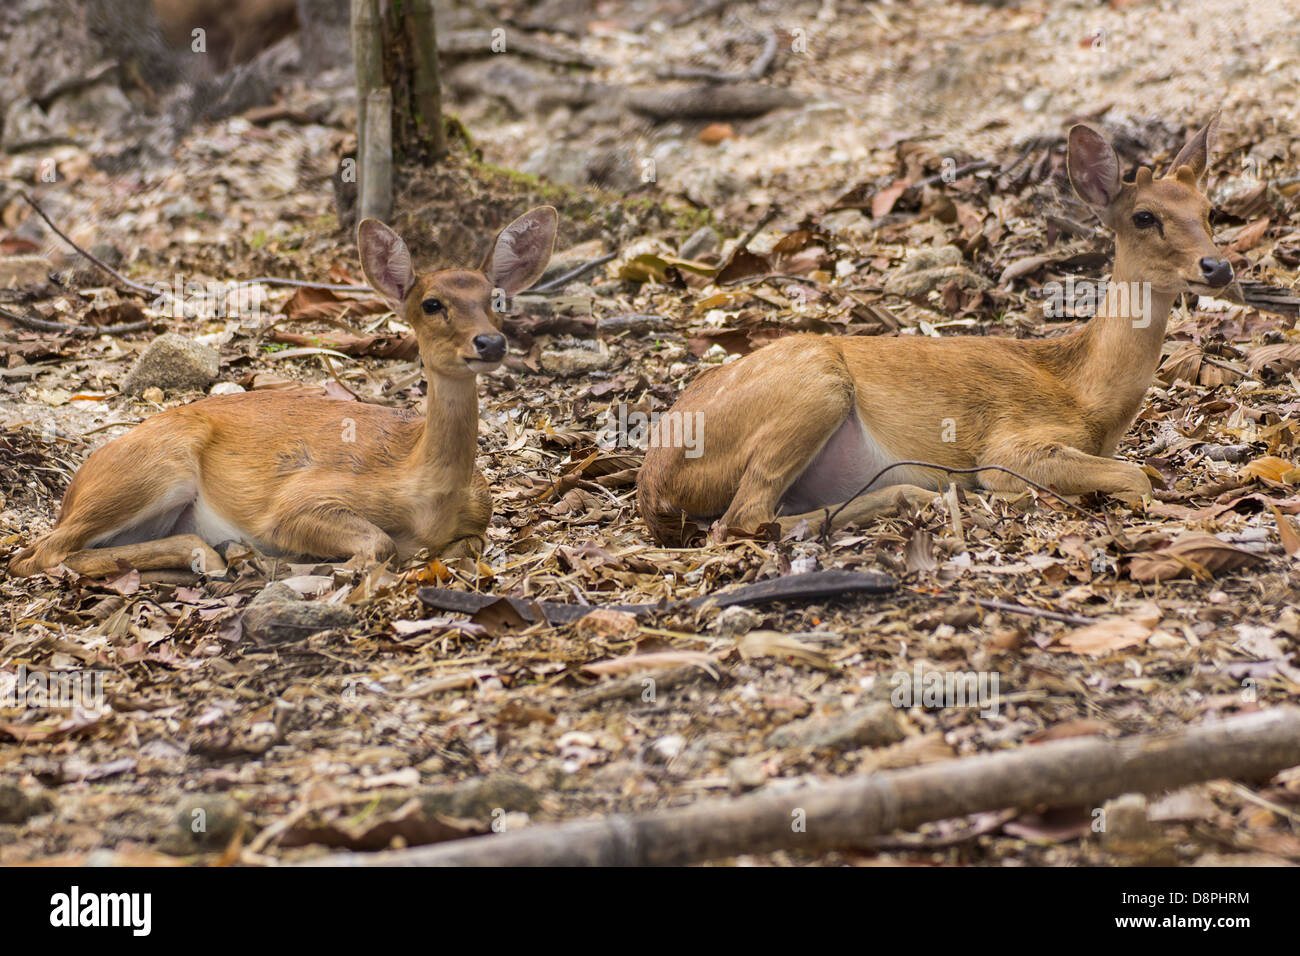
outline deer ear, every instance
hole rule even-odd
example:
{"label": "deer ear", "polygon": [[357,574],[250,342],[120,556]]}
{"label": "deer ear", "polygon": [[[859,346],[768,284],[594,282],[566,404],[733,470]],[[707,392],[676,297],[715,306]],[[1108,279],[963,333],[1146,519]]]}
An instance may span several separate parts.
{"label": "deer ear", "polygon": [[1167,175],[1173,176],[1183,166],[1190,166],[1198,184],[1202,182],[1208,168],[1210,155],[1213,150],[1218,131],[1221,112],[1216,112],[1207,124],[1188,140],[1172,162]]}
{"label": "deer ear", "polygon": [[1113,148],[1098,132],[1084,125],[1075,125],[1069,132],[1067,159],[1067,168],[1070,181],[1076,193],[1087,204],[1104,209],[1109,206],[1119,193],[1121,184],[1118,158]]}
{"label": "deer ear", "polygon": [[543,206],[532,209],[518,218],[499,233],[483,265],[483,271],[495,287],[501,288],[509,296],[531,287],[543,273],[552,254],[559,215],[553,207]]}
{"label": "deer ear", "polygon": [[410,253],[405,243],[394,231],[377,219],[367,218],[357,226],[357,239],[358,249],[363,271],[371,286],[394,304],[400,304],[415,282]]}

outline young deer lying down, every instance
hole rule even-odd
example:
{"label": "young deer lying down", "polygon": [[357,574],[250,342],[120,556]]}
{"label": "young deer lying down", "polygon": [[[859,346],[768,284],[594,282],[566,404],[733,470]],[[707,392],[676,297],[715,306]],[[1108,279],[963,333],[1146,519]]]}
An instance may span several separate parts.
{"label": "young deer lying down", "polygon": [[[713,533],[750,532],[775,519],[786,532],[805,519],[814,528],[889,463],[920,460],[958,469],[998,464],[1063,494],[1102,492],[1137,502],[1151,495],[1150,482],[1139,466],[1111,458],[1139,410],[1158,363],[1171,302],[1182,292],[1209,294],[1230,284],[1234,273],[1211,239],[1209,203],[1200,190],[1218,121],[1217,116],[1184,145],[1164,178],[1140,167],[1131,181],[1121,179],[1118,157],[1102,136],[1084,125],[1071,128],[1067,171],[1076,194],[1096,209],[1115,235],[1116,258],[1106,297],[1090,322],[1074,333],[1053,339],[788,336],[694,379],[673,408],[703,429],[696,457],[687,457],[681,447],[650,447],[637,483],[640,512],[659,542],[683,544],[700,523],[719,519]],[[834,517],[835,528],[888,512],[901,503],[928,500],[951,478],[933,469],[904,466],[890,470]],[[966,486],[999,491],[1021,491],[1026,484],[1003,472],[987,471],[960,478]]]}
{"label": "young deer lying down", "polygon": [[358,224],[360,261],[371,285],[393,303],[399,317],[414,329],[427,381],[426,413],[277,391],[211,397],[161,413],[91,454],[69,484],[55,528],[10,561],[11,574],[26,576],[62,563],[85,574],[115,570],[119,558],[139,569],[197,566],[216,571],[221,559],[208,548],[232,541],[247,542],[270,554],[352,559],[360,566],[422,550],[453,555],[479,550],[491,513],[489,489],[474,464],[479,420],[476,375],[498,366],[507,348],[492,301],[497,289],[509,296],[534,284],[550,258],[558,219],[554,208],[539,206],[501,230],[480,271],[446,270],[415,276],[407,246],[390,228],[371,218]]}

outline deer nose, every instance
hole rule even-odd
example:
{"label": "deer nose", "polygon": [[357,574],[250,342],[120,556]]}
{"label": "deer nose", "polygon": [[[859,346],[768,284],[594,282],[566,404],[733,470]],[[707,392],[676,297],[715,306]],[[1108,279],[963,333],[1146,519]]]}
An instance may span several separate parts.
{"label": "deer nose", "polygon": [[1218,259],[1210,257],[1200,259],[1200,267],[1204,278],[1207,284],[1213,287],[1218,288],[1225,286],[1233,280],[1233,271],[1229,262],[1223,259]]}
{"label": "deer nose", "polygon": [[504,357],[506,350],[506,338],[500,334],[478,334],[473,339],[473,344],[482,360],[492,362],[499,361]]}

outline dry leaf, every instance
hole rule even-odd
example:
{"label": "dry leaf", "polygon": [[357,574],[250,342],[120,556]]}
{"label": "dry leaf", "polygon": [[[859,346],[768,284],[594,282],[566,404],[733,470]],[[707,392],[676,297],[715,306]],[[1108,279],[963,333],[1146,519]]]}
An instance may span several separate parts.
{"label": "dry leaf", "polygon": [[1129,575],[1135,581],[1146,583],[1182,577],[1195,577],[1206,579],[1220,573],[1233,571],[1265,562],[1261,556],[1237,547],[1208,534],[1189,534],[1181,537],[1166,547],[1132,556],[1129,566]]}
{"label": "dry leaf", "polygon": [[1099,655],[1144,643],[1151,634],[1162,616],[1160,609],[1154,604],[1147,604],[1133,614],[1101,620],[1095,624],[1077,629],[1066,634],[1058,640],[1059,647],[1052,649],[1082,654]]}

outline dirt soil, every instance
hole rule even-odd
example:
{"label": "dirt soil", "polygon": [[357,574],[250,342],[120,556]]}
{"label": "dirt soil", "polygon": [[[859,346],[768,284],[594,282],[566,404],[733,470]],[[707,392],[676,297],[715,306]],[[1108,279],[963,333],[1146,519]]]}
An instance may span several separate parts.
{"label": "dirt soil", "polygon": [[[673,24],[679,4],[500,4],[503,23],[562,13],[572,34],[532,34],[611,64],[545,69],[616,85],[650,83],[664,64],[743,71],[773,35],[780,50],[763,80],[805,99],[760,117],[655,122],[604,103],[522,109],[510,96],[454,91],[447,100],[473,139],[438,169],[405,169],[393,220],[423,266],[477,261],[494,230],[536,202],[561,209],[560,258],[570,266],[617,255],[551,295],[520,295],[507,364],[481,379],[480,457],[496,506],[481,559],[422,559],[366,573],[232,552],[229,574],[0,577],[0,692],[26,671],[92,669],[103,675],[104,708],[88,712],[0,705],[0,864],[40,860],[265,864],[345,849],[379,850],[533,824],[688,805],[700,799],[1017,748],[1068,736],[1153,734],[1299,700],[1300,339],[1293,328],[1300,252],[1300,11],[1286,2],[732,3],[722,14]],[[663,411],[700,369],[788,333],[1056,336],[1084,319],[1043,315],[1047,282],[1105,276],[1112,244],[1086,208],[1064,191],[1064,133],[1082,119],[1110,133],[1126,166],[1163,163],[1220,107],[1224,117],[1209,180],[1217,239],[1236,266],[1246,303],[1190,299],[1175,307],[1161,370],[1119,456],[1146,466],[1158,491],[1145,510],[1096,496],[1065,504],[1047,495],[950,494],[917,511],[832,535],[662,548],[650,541],[634,503],[640,449],[597,444],[616,410]],[[287,117],[242,116],[194,128],[164,161],[122,165],[125,149],[88,126],[76,141],[0,156],[0,255],[45,255],[53,275],[0,288],[0,306],[29,317],[92,326],[144,320],[145,330],[112,335],[32,330],[0,318],[0,563],[52,525],[63,489],[85,454],[145,418],[203,393],[118,391],[138,355],[159,332],[180,332],[220,351],[218,390],[308,386],[335,396],[419,408],[423,387],[399,322],[371,297],[265,283],[173,313],[171,302],[133,294],[69,252],[16,194],[28,188],[66,232],[142,284],[280,277],[349,285],[361,273],[330,184],[352,143],[346,70],[282,91]],[[1111,838],[1092,808],[977,815],[829,854],[785,853],[736,858],[742,864],[1284,864],[1300,862],[1300,768],[1265,781],[1204,783],[1142,803],[1140,837]],[[571,625],[530,624],[497,605],[471,616],[430,607],[416,593],[423,586],[596,605],[670,601],[815,569],[878,570],[898,580],[893,595],[735,609],[593,614]],[[997,677],[997,707],[877,707],[914,669]],[[267,587],[336,614],[327,629],[252,634],[244,612]],[[681,244],[709,222],[725,242],[682,263]],[[918,254],[958,265],[912,284]],[[567,152],[584,158],[585,176],[547,177]],[[869,714],[870,732],[836,733],[826,722]],[[734,244],[761,222],[744,258]]]}

